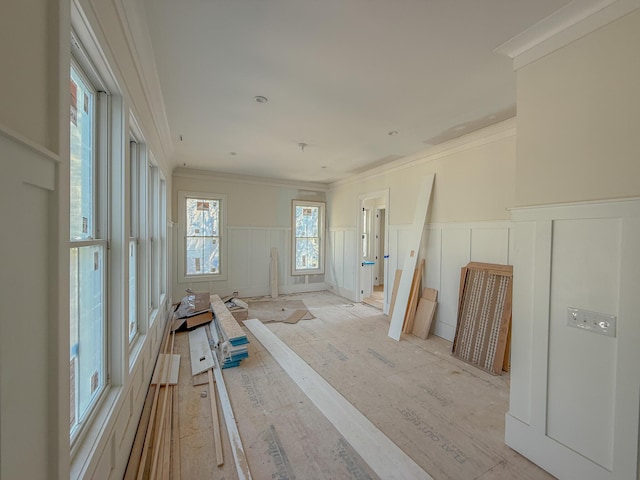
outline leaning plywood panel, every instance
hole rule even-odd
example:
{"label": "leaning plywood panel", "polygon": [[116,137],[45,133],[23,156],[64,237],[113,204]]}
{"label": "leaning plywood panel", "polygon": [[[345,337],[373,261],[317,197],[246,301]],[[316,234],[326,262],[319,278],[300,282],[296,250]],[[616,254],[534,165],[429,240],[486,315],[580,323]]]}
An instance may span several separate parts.
{"label": "leaning plywood panel", "polygon": [[434,173],[423,178],[418,195],[409,242],[409,253],[404,261],[398,291],[396,298],[396,305],[392,314],[388,336],[396,340],[400,339],[411,287],[412,279],[417,259],[417,253],[420,247],[424,226],[428,212],[435,175]]}
{"label": "leaning plywood panel", "polygon": [[461,294],[456,333],[453,344],[453,355],[492,373],[501,374],[511,315],[513,273],[511,266],[476,263],[472,262],[462,269],[461,280]]}

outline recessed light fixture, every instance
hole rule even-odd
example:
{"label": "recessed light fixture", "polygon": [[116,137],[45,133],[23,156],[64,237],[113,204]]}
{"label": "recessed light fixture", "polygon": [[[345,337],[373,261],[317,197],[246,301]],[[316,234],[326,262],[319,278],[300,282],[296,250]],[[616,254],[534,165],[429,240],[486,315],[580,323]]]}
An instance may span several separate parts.
{"label": "recessed light fixture", "polygon": [[399,132],[395,130],[393,130],[387,133],[389,134],[387,135],[392,136],[397,135]]}
{"label": "recessed light fixture", "polygon": [[254,99],[257,103],[266,103],[268,102],[268,98],[264,96],[258,95],[259,96],[255,96]]}
{"label": "recessed light fixture", "polygon": [[302,150],[300,151],[304,151],[304,150],[308,145],[308,144],[303,142],[299,142],[298,145],[298,147]]}
{"label": "recessed light fixture", "polygon": [[234,151],[230,152],[230,155],[233,156],[237,155],[237,152],[232,152]]}
{"label": "recessed light fixture", "polygon": [[321,166],[322,169],[326,169],[327,167],[328,166],[325,165]]}

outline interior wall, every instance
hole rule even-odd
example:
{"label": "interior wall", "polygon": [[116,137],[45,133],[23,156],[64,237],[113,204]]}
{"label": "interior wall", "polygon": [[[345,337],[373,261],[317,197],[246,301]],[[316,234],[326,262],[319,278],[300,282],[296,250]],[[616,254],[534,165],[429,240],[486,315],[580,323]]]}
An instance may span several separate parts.
{"label": "interior wall", "polygon": [[[518,70],[518,142],[516,168],[516,205],[527,207],[513,211],[515,233],[513,334],[510,411],[507,415],[506,443],[560,478],[619,479],[640,478],[638,454],[640,386],[637,370],[640,336],[637,293],[640,288],[638,248],[640,241],[640,211],[637,199],[624,201],[620,198],[640,196],[640,139],[636,132],[640,121],[640,59],[636,52],[640,39],[640,11],[633,12]],[[612,338],[567,326],[569,306],[616,316],[617,334]]]}
{"label": "interior wall", "polygon": [[640,60],[635,48],[640,42],[640,12],[636,11],[517,71],[518,145],[515,188],[516,193],[515,204],[519,206],[625,197],[638,195],[640,137],[637,132],[640,121],[640,96],[638,85],[640,74]]}
{"label": "interior wall", "polygon": [[[158,318],[134,352],[119,347],[111,361],[112,384],[93,424],[71,452],[69,438],[69,102],[70,37],[72,10],[77,4],[85,14],[75,18],[87,24],[100,48],[89,53],[104,55],[122,94],[123,122],[133,113],[170,187],[171,178],[166,169],[167,141],[157,109],[147,100],[154,96],[135,58],[137,49],[128,43],[132,36],[128,23],[133,18],[124,11],[132,3],[119,0],[79,0],[75,2],[52,0],[10,0],[3,3],[0,18],[0,56],[3,67],[3,87],[0,91],[0,161],[2,165],[0,218],[7,227],[1,237],[2,264],[0,297],[3,305],[3,319],[0,323],[0,477],[4,480],[31,478],[122,478],[157,352],[166,310],[160,310]],[[114,143],[114,148],[127,142],[127,126],[124,135]],[[113,202],[128,210],[125,198]],[[118,331],[120,326],[112,325],[112,331]]]}
{"label": "interior wall", "polygon": [[178,192],[182,191],[203,193],[222,194],[227,195],[227,257],[228,272],[226,280],[180,282],[180,272],[175,270],[171,279],[174,295],[178,300],[187,287],[197,291],[207,291],[224,296],[237,292],[240,297],[270,295],[270,252],[272,247],[278,248],[278,281],[280,293],[291,293],[326,289],[325,275],[291,275],[292,248],[291,243],[292,200],[326,201],[325,186],[308,183],[296,183],[246,177],[239,177],[183,168],[174,170],[172,192],[174,232],[176,236],[172,256],[172,265],[178,265],[178,248],[177,235],[183,234],[178,223]]}
{"label": "interior wall", "polygon": [[[434,332],[452,341],[457,321],[457,303],[460,268],[472,260],[476,261],[508,263],[510,246],[508,209],[514,206],[515,144],[515,120],[511,119],[498,125],[471,134],[380,170],[376,170],[357,178],[332,184],[329,194],[328,215],[330,234],[330,254],[328,258],[328,281],[330,289],[352,300],[356,298],[358,264],[357,247],[358,196],[389,188],[390,199],[385,213],[389,216],[389,247],[385,282],[391,288],[385,288],[385,304],[389,304],[396,269],[401,268],[408,250],[408,233],[412,219],[421,178],[432,172],[436,174],[430,209],[420,254],[420,258],[426,258],[426,269],[422,284],[439,290],[439,305],[434,323]],[[457,236],[458,242],[449,242],[447,236]],[[497,237],[498,241],[487,240],[487,235]]]}

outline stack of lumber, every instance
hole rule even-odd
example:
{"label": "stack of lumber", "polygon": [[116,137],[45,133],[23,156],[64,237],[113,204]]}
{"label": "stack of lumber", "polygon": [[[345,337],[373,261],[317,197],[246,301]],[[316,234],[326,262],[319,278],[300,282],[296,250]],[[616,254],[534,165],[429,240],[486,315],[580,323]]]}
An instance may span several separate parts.
{"label": "stack of lumber", "polygon": [[453,355],[493,374],[501,374],[504,366],[509,366],[506,356],[511,320],[513,266],[471,262],[461,272],[458,319],[453,345]]}
{"label": "stack of lumber", "polygon": [[[180,355],[172,355],[175,331],[169,333],[168,328],[164,337],[162,352],[158,357],[144,405],[142,414],[124,477],[125,480],[140,480],[146,478],[168,479],[174,477],[179,470],[179,433],[177,429],[177,419],[174,410],[174,400],[177,395],[178,374],[180,361]],[[172,323],[167,322],[167,328]]]}
{"label": "stack of lumber", "polygon": [[211,325],[211,333],[215,344],[221,346],[218,348],[219,360],[222,368],[229,368],[239,366],[242,360],[248,357],[248,350],[247,345],[249,342],[245,333],[218,295],[210,295],[211,308],[214,314],[214,321]]}

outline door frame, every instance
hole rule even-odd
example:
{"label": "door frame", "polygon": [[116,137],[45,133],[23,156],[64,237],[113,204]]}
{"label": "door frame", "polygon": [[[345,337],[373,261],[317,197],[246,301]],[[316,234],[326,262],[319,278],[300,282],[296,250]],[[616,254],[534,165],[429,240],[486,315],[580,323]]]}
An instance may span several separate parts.
{"label": "door frame", "polygon": [[384,288],[384,296],[383,313],[387,314],[389,301],[389,280],[388,263],[389,239],[389,188],[360,194],[357,199],[356,222],[356,250],[357,254],[354,259],[354,264],[356,280],[355,299],[357,302],[361,302],[363,298],[362,291],[362,264],[363,260],[361,243],[363,231],[362,224],[362,210],[366,201],[371,200],[379,200],[373,210],[383,204],[385,209],[384,228],[384,252],[382,252],[382,259],[377,259],[384,262],[384,276],[383,280]]}

